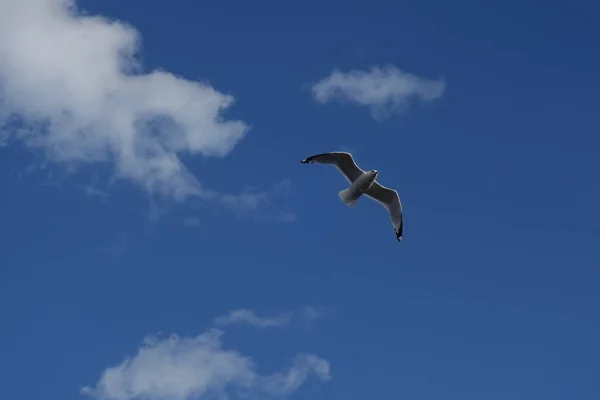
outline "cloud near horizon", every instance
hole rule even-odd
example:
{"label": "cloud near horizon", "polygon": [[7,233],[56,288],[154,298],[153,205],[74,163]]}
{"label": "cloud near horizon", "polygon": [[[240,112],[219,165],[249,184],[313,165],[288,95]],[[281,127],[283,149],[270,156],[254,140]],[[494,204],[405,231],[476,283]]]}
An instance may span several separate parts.
{"label": "cloud near horizon", "polygon": [[83,387],[81,393],[97,400],[194,400],[213,395],[228,395],[232,398],[278,398],[293,395],[311,376],[323,382],[331,379],[330,366],[327,361],[315,355],[301,353],[296,356],[292,365],[280,371],[265,375],[258,375],[254,361],[234,350],[224,348],[221,342],[222,331],[213,329],[194,337],[181,337],[173,335],[163,340],[151,337],[147,338],[134,356],[125,358],[120,364],[106,369],[94,386]]}
{"label": "cloud near horizon", "polygon": [[180,154],[223,157],[243,138],[249,128],[244,121],[226,120],[220,114],[234,103],[234,98],[216,90],[207,83],[187,80],[164,71],[143,72],[136,56],[140,43],[140,33],[125,23],[79,13],[75,0],[0,0],[0,143],[17,142],[42,152],[49,160],[68,166],[104,163],[111,166],[116,177],[134,182],[149,191],[177,199],[193,196],[215,197],[215,193],[205,190],[180,161]]}
{"label": "cloud near horizon", "polygon": [[345,72],[335,69],[332,74],[313,85],[312,92],[315,99],[319,103],[324,104],[334,101],[349,102],[369,107],[374,118],[380,120],[393,113],[401,113],[407,108],[411,100],[417,99],[423,102],[430,102],[442,96],[446,85],[443,79],[435,80],[427,79],[401,70],[394,66],[387,66],[383,67],[372,67],[369,71],[357,70],[352,70]]}

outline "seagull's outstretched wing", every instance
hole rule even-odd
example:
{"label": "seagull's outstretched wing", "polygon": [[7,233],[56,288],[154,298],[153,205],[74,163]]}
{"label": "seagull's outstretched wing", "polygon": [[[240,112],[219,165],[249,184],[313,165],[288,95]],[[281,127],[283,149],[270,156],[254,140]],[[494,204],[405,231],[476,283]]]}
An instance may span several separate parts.
{"label": "seagull's outstretched wing", "polygon": [[398,194],[395,190],[382,186],[376,180],[367,191],[365,194],[383,205],[389,212],[391,220],[396,232],[397,240],[401,242],[403,231],[403,224],[402,205]]}
{"label": "seagull's outstretched wing", "polygon": [[351,183],[353,182],[365,172],[357,166],[351,154],[344,152],[330,152],[311,156],[301,161],[301,163],[312,163],[331,164],[335,165],[345,178]]}

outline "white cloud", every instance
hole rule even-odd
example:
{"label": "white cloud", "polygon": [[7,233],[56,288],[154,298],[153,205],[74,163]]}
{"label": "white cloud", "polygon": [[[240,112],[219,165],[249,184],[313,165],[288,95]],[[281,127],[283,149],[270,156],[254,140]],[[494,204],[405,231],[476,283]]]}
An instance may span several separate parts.
{"label": "white cloud", "polygon": [[272,317],[258,317],[254,311],[246,309],[240,309],[231,312],[227,315],[221,316],[215,319],[215,324],[220,325],[247,324],[257,327],[270,327],[281,326],[289,323],[292,316],[289,312]]}
{"label": "white cloud", "polygon": [[258,375],[254,361],[236,351],[223,348],[220,338],[222,333],[217,330],[212,330],[193,338],[181,338],[175,335],[164,340],[148,339],[133,357],[127,358],[119,365],[106,369],[94,387],[84,387],[82,393],[99,400],[191,400],[208,398],[212,395],[221,395],[232,394],[241,398],[255,397],[262,398],[287,396],[294,393],[311,375],[322,381],[330,379],[330,367],[327,361],[314,355],[300,353],[292,366],[285,370],[268,375]]}
{"label": "white cloud", "polygon": [[331,379],[329,363],[325,360],[314,355],[301,354],[295,358],[294,365],[285,371],[276,373],[265,378],[265,384],[267,391],[274,395],[281,396],[288,396],[294,392],[306,381],[310,374],[314,374],[323,381]]}
{"label": "white cloud", "polygon": [[219,92],[205,83],[186,80],[164,71],[143,72],[135,57],[140,41],[139,33],[124,23],[78,13],[75,0],[0,0],[0,142],[16,140],[31,148],[42,150],[50,160],[67,165],[82,165],[99,162],[107,163],[113,168],[116,177],[133,181],[149,191],[181,199],[189,195],[211,196],[186,169],[178,157],[182,153],[206,156],[225,156],[247,132],[248,127],[243,121],[226,121],[220,113],[232,105],[234,98]]}
{"label": "white cloud", "polygon": [[336,100],[353,102],[370,108],[374,118],[380,119],[391,113],[398,113],[404,111],[411,99],[417,98],[424,102],[429,102],[440,97],[446,88],[444,79],[434,80],[422,78],[410,73],[404,72],[393,66],[381,67],[373,67],[370,71],[352,70],[346,73],[335,69],[332,74],[319,82],[312,87],[313,95],[316,100],[323,104]]}

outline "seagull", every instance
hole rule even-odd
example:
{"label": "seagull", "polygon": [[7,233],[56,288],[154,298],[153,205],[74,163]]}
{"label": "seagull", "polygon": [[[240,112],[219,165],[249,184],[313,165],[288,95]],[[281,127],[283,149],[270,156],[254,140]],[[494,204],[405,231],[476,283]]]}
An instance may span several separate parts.
{"label": "seagull", "polygon": [[403,225],[402,205],[398,193],[394,190],[383,186],[376,181],[379,173],[377,170],[371,170],[366,172],[357,166],[351,154],[346,152],[329,152],[308,157],[301,161],[302,164],[314,163],[334,165],[349,182],[351,186],[337,193],[339,197],[349,208],[354,208],[359,198],[364,194],[378,202],[388,210],[396,236],[398,242],[402,241]]}

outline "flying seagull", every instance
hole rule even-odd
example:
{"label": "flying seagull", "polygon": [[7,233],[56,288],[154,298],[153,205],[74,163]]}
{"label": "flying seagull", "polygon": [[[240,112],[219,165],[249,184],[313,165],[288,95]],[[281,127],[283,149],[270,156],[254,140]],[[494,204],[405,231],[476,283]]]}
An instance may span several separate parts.
{"label": "flying seagull", "polygon": [[338,193],[339,198],[349,207],[354,208],[359,198],[364,194],[380,203],[388,210],[396,235],[398,242],[402,241],[403,225],[402,205],[398,193],[394,190],[383,186],[376,181],[378,174],[378,170],[371,170],[366,172],[357,166],[351,154],[346,152],[330,152],[312,156],[300,161],[304,164],[310,163],[331,164],[335,166],[350,183],[350,187],[343,190]]}

